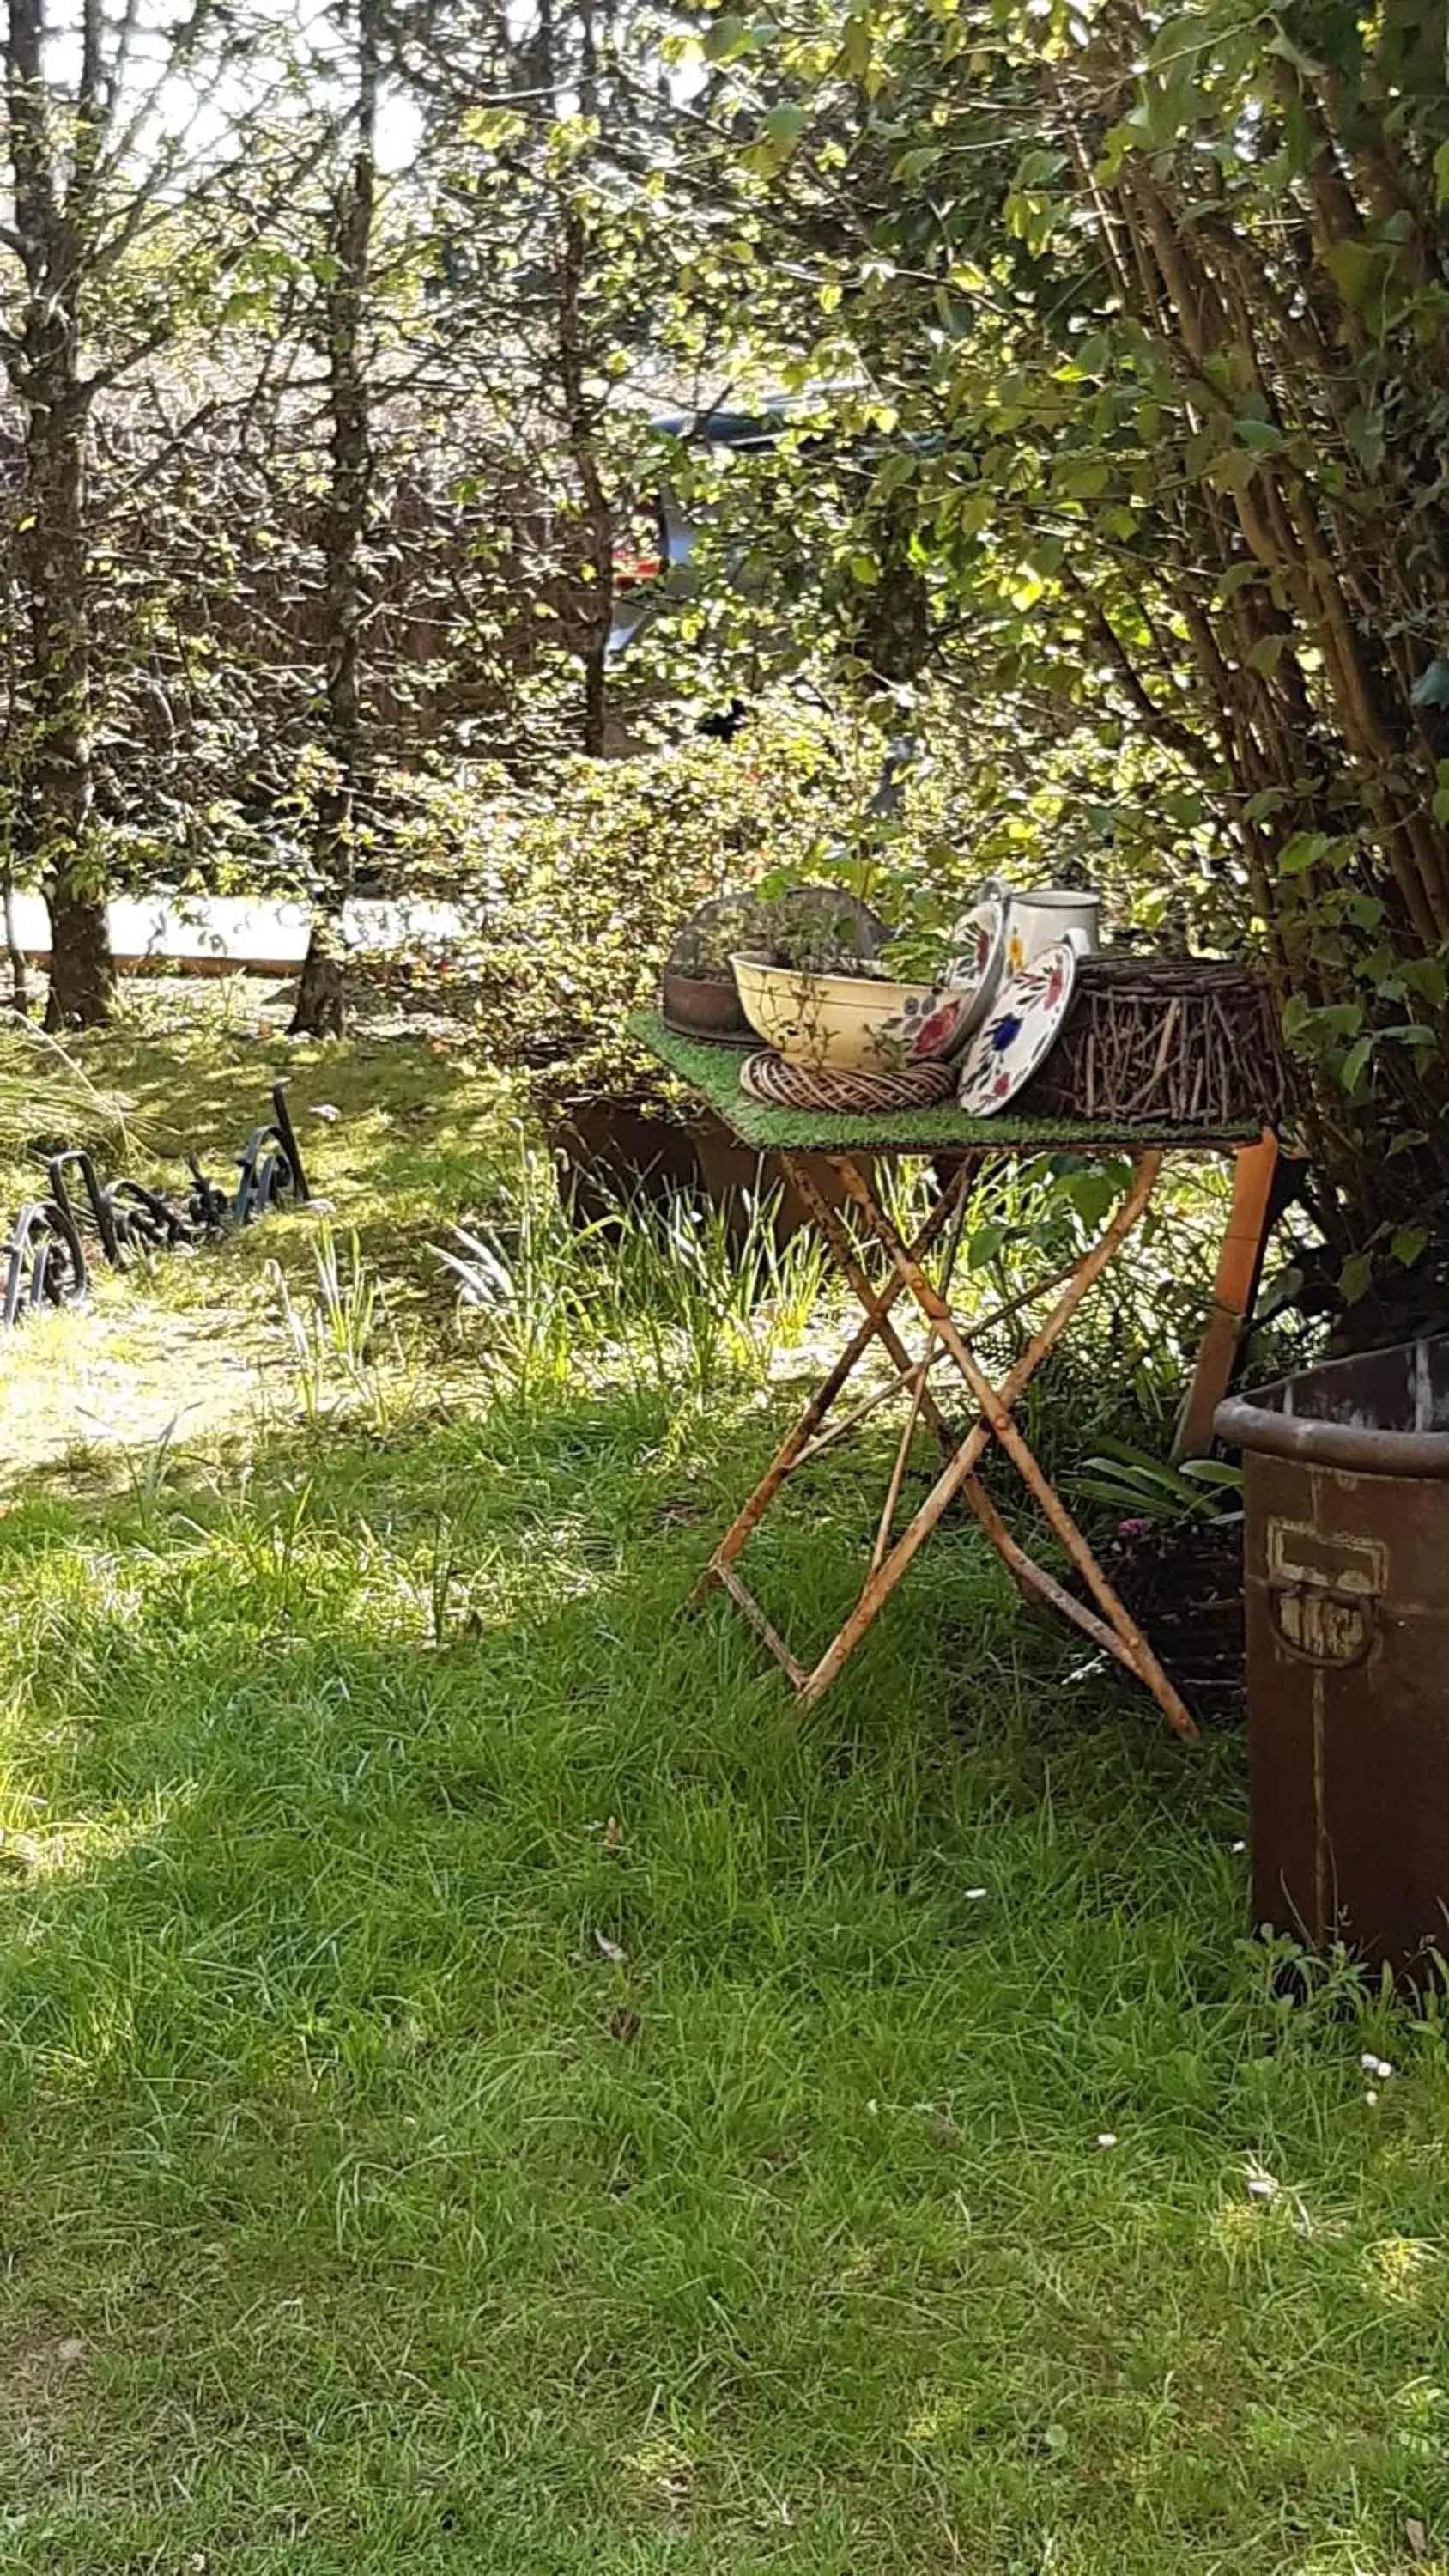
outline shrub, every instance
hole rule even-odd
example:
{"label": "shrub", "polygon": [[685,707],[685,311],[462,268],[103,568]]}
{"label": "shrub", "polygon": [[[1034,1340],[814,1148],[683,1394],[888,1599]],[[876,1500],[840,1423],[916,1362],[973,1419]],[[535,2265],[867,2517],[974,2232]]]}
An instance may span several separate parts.
{"label": "shrub", "polygon": [[617,1071],[629,1055],[622,1034],[630,1010],[653,996],[673,932],[700,902],[731,888],[765,888],[831,870],[830,845],[840,829],[842,757],[821,717],[777,701],[728,743],[701,739],[626,762],[566,761],[535,788],[502,787],[485,799],[451,790],[420,791],[407,850],[397,852],[400,879],[460,901],[469,928],[446,970],[475,984],[483,1036],[500,1061],[537,1067],[561,1062]]}
{"label": "shrub", "polygon": [[[673,934],[702,901],[733,889],[771,896],[800,881],[841,883],[906,934],[890,957],[906,974],[930,974],[947,959],[950,927],[979,878],[990,870],[1023,884],[1059,873],[1069,792],[1039,767],[1032,797],[947,722],[944,708],[921,720],[926,749],[907,774],[899,812],[872,814],[884,746],[880,732],[845,706],[803,703],[780,692],[762,703],[731,742],[698,739],[622,761],[566,760],[525,788],[494,774],[467,787],[410,781],[403,827],[392,838],[391,865],[399,888],[458,901],[469,925],[456,953],[426,968],[474,988],[483,1038],[498,1061],[536,1068],[568,1064],[570,1080],[614,1080],[641,1067],[623,1034],[630,1011],[653,996]],[[1150,874],[1103,864],[1108,850],[1073,841],[1097,883],[1108,882],[1118,926],[1161,896]]]}

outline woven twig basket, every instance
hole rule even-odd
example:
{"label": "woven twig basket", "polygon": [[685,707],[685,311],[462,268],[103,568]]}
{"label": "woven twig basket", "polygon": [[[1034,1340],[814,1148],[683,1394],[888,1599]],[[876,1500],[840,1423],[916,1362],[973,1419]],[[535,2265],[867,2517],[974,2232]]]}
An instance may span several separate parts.
{"label": "woven twig basket", "polygon": [[1197,1129],[1207,1134],[1277,1123],[1287,1103],[1288,1083],[1273,997],[1248,971],[1227,961],[1090,956],[1079,960],[1073,1003],[1053,1051],[1016,1104],[1023,1111],[1109,1122],[1122,1127]]}

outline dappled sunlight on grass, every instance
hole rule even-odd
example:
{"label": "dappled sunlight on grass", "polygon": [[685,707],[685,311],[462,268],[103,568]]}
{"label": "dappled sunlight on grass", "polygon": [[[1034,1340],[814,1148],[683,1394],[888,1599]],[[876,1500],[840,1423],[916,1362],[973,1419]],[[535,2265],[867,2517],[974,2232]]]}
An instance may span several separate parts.
{"label": "dappled sunlight on grass", "polygon": [[[159,1167],[190,1150],[221,1175],[254,1127],[269,1121],[271,1083],[284,1080],[309,1176],[323,1193],[345,1193],[365,1228],[386,1222],[390,1206],[402,1206],[410,1222],[436,1216],[455,1188],[463,1204],[485,1179],[497,1150],[497,1113],[506,1086],[474,1059],[367,1038],[321,1045],[297,1044],[265,1029],[256,1038],[218,1036],[203,1069],[191,1052],[117,1034],[88,1042],[85,1061],[112,1065],[146,1112]],[[317,1117],[318,1107],[340,1113],[335,1119]]]}
{"label": "dappled sunlight on grass", "polygon": [[1365,2248],[1364,2261],[1371,2285],[1383,2296],[1412,2305],[1420,2305],[1435,2291],[1434,2269],[1442,2260],[1442,2247],[1429,2242],[1393,2236]]}
{"label": "dappled sunlight on grass", "polygon": [[[0,2130],[6,2149],[0,2529],[17,2576],[225,2567],[228,2576],[453,2576],[940,2576],[1271,2576],[1401,2570],[1405,2521],[1445,2515],[1442,2213],[1449,2182],[1449,2040],[1437,2011],[1412,2020],[1331,1964],[1286,1986],[1246,1940],[1241,1747],[1220,1736],[1188,1760],[1138,1698],[1074,1670],[1074,1647],[1031,1618],[970,1526],[944,1529],[808,1727],[789,1727],[778,1680],[728,1610],[684,1608],[708,1543],[777,1441],[810,1301],[794,1272],[744,1291],[710,1240],[572,1240],[480,1076],[434,1174],[386,1106],[452,1079],[447,1059],[382,1070],[343,1049],[308,1050],[293,1091],[315,1106],[386,1092],[357,1127],[313,1119],[332,1240],[306,1215],[119,1287],[6,1351],[17,1423],[71,1350],[154,1353],[136,1396],[180,1416],[91,1472],[16,1473],[0,1532],[4,1795],[0,1800]],[[881,1428],[785,1503],[752,1546],[752,1581],[801,1637],[828,1634],[850,1593],[893,1438]],[[486,1225],[509,1292],[459,1318],[428,1250],[460,1210]],[[241,1043],[188,1077],[222,1122],[262,1069]],[[244,1359],[245,1401],[189,1430],[207,1350]],[[269,1264],[313,1332],[331,1257],[335,1329],[326,1361],[298,1360]],[[349,1289],[352,1228],[398,1334]],[[389,1224],[391,1179],[420,1191],[402,1237]],[[1393,2062],[1371,2111],[1360,2056]]]}
{"label": "dappled sunlight on grass", "polygon": [[18,1493],[40,1469],[53,1468],[74,1485],[121,1489],[175,1442],[202,1444],[250,1422],[256,1409],[260,1355],[244,1309],[189,1312],[173,1303],[160,1307],[109,1279],[100,1279],[93,1306],[41,1315],[6,1337],[0,1349],[0,1492]]}
{"label": "dappled sunlight on grass", "polygon": [[139,1810],[96,1814],[76,1820],[57,1820],[45,1815],[45,1801],[6,1782],[0,1786],[0,1900],[8,1884],[23,1876],[27,1883],[41,1883],[109,1863],[159,1835],[177,1810],[183,1792],[152,1794]]}

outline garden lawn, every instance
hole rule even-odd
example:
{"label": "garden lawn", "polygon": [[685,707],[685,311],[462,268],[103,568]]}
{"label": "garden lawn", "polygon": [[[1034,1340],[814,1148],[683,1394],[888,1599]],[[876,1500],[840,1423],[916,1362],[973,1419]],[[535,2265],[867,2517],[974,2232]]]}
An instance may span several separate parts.
{"label": "garden lawn", "polygon": [[[403,1045],[305,1054],[294,1090],[342,1229],[357,1218],[402,1321],[383,1368],[288,1370],[270,1259],[304,1299],[317,1220],[300,1217],[142,1280],[0,1352],[11,1419],[32,1421],[72,1333],[108,1366],[144,1345],[164,1409],[168,1318],[179,1312],[178,1410],[201,1345],[228,1345],[242,1392],[197,1432],[37,1452],[0,1522],[4,1697],[0,1857],[0,2565],[19,2576],[475,2576],[1179,2576],[1396,2576],[1449,2542],[1449,2358],[1445,2338],[1449,2059],[1439,2012],[1412,2018],[1334,1969],[1280,1991],[1246,1927],[1242,1748],[1221,1737],[1186,1755],[1145,1698],[1075,1674],[1080,1648],[1029,1617],[970,1532],[933,1544],[809,1728],[789,1728],[778,1679],[726,1611],[681,1612],[709,1538],[770,1448],[787,1391],[744,1362],[708,1387],[677,1352],[586,1371],[517,1347],[494,1387],[445,1317],[421,1247],[455,1212],[477,1212],[516,1148],[496,1085]],[[868,1487],[848,1456],[762,1531],[751,1558],[766,1598],[809,1638],[827,1634],[849,1593]],[[118,1040],[134,1089],[210,1085],[239,1142],[269,1049]],[[368,1107],[369,1126],[315,1120],[316,1102]],[[400,1239],[387,1222],[390,1183],[407,1174]]]}

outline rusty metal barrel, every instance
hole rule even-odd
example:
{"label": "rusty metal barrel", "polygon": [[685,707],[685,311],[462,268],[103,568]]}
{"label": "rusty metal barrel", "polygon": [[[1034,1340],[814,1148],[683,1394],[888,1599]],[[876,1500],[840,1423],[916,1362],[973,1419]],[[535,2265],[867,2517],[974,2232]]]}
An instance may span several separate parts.
{"label": "rusty metal barrel", "polygon": [[1423,1982],[1430,1948],[1449,1956],[1449,1335],[1318,1366],[1217,1407],[1216,1436],[1245,1453],[1247,1649],[1254,1920],[1320,1949],[1339,1938],[1373,1967],[1387,1963],[1401,1980]]}

